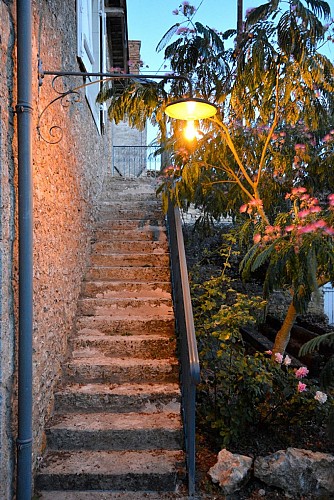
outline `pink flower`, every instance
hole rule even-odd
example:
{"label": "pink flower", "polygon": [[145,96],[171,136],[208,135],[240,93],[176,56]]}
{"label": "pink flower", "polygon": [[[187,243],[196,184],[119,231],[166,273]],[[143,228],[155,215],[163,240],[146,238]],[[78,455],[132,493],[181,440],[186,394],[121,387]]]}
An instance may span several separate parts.
{"label": "pink flower", "polygon": [[306,376],[309,372],[310,371],[306,368],[308,367],[300,367],[297,371],[296,369],[295,375],[297,379],[300,379]]}
{"label": "pink flower", "polygon": [[334,194],[330,194],[329,196],[328,194],[328,201],[330,206],[334,206]]}
{"label": "pink flower", "polygon": [[307,189],[304,187],[295,187],[297,188],[292,188],[291,193],[291,194],[295,194],[295,195],[297,194],[306,193]]}
{"label": "pink flower", "polygon": [[317,205],[315,206],[311,206],[309,210],[310,210],[310,213],[317,213],[321,212],[321,207]]}
{"label": "pink flower", "polygon": [[306,386],[307,388],[306,384],[303,383],[299,381],[298,384],[297,388],[298,392],[302,392],[306,391]]}
{"label": "pink flower", "polygon": [[264,351],[265,354],[272,355],[272,351],[270,350],[266,350],[268,351]]}
{"label": "pink flower", "polygon": [[292,360],[291,359],[287,354],[284,359],[283,363],[285,366],[289,366],[290,365]]}
{"label": "pink flower", "polygon": [[247,204],[243,204],[240,208],[240,213],[245,213],[247,210],[248,206]]}
{"label": "pink flower", "polygon": [[176,32],[176,34],[181,34],[189,32],[189,28],[185,27],[179,27]]}
{"label": "pink flower", "polygon": [[261,234],[258,233],[254,235],[253,240],[255,244],[259,243],[261,240]]}
{"label": "pink flower", "polygon": [[300,150],[305,151],[306,148],[305,144],[297,144],[296,143],[295,148],[296,151]]}
{"label": "pink flower", "polygon": [[173,15],[178,15],[179,13],[178,9],[174,9],[172,12]]}
{"label": "pink flower", "polygon": [[280,353],[275,353],[274,358],[275,356],[275,360],[276,362],[281,364],[283,360],[283,355]]}
{"label": "pink flower", "polygon": [[298,217],[300,218],[304,218],[306,217],[310,214],[310,210],[308,209],[304,209],[306,210],[302,210],[298,213]]}
{"label": "pink flower", "polygon": [[313,223],[314,227],[319,228],[324,228],[328,225],[326,223],[323,219],[319,219],[321,220],[316,221]]}
{"label": "pink flower", "polygon": [[287,231],[285,232],[289,232],[293,231],[294,227],[294,225],[288,225],[290,226],[286,226],[285,230]]}

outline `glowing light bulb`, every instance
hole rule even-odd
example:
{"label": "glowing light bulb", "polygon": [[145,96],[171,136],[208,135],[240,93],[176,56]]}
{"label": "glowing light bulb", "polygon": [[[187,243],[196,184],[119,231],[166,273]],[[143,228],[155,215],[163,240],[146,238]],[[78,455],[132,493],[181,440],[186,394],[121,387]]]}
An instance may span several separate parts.
{"label": "glowing light bulb", "polygon": [[197,130],[196,128],[193,120],[188,120],[185,128],[184,131],[185,138],[190,141],[191,141],[195,138],[197,134]]}

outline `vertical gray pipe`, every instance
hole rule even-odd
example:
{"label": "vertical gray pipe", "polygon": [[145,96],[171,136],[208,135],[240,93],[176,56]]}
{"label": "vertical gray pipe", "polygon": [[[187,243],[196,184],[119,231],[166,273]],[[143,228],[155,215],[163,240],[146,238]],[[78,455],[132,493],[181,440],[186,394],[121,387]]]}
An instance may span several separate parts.
{"label": "vertical gray pipe", "polygon": [[31,135],[32,125],[32,13],[31,0],[17,0],[17,103],[16,107],[17,117],[18,157],[19,229],[19,327],[18,360],[18,426],[17,449],[17,500],[30,500],[32,495],[32,333],[33,291],[33,214],[32,191],[32,140]]}

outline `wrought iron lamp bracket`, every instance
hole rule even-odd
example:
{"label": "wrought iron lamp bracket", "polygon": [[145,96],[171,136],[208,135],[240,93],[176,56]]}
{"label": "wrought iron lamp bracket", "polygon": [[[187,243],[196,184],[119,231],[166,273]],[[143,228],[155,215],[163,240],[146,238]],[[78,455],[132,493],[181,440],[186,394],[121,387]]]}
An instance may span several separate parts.
{"label": "wrought iron lamp bracket", "polygon": [[[145,75],[126,73],[90,72],[81,72],[45,71],[42,66],[42,62],[39,58],[38,65],[38,77],[40,87],[43,83],[43,79],[47,75],[53,76],[52,83],[52,88],[58,95],[48,103],[39,115],[37,128],[39,137],[50,144],[56,144],[60,142],[63,136],[62,128],[58,125],[51,126],[49,130],[49,134],[51,138],[58,134],[57,138],[50,140],[46,139],[42,134],[40,124],[47,110],[55,103],[59,101],[64,108],[74,102],[78,102],[82,99],[79,90],[93,84],[115,80],[130,80],[157,79],[165,83],[169,80],[178,80],[186,82],[189,88],[189,96],[173,103],[167,104],[165,112],[170,117],[183,120],[193,120],[202,119],[213,115],[217,110],[214,105],[202,99],[194,98],[192,84],[191,80],[187,77],[180,75]],[[79,86],[63,91],[58,90],[56,86],[57,80],[64,77],[99,78],[96,80],[90,81]],[[204,109],[199,115],[194,112],[194,109],[198,107]],[[68,100],[69,95],[74,97]]]}

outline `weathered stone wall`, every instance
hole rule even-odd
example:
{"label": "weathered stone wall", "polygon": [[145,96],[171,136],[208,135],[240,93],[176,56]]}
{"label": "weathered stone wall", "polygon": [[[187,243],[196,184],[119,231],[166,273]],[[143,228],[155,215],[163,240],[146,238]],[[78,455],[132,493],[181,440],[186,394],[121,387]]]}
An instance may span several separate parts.
{"label": "weathered stone wall", "polygon": [[[281,320],[285,318],[287,311],[291,301],[291,296],[289,291],[274,291],[271,295],[268,301],[267,310],[267,314],[273,315]],[[320,315],[324,315],[324,296],[323,291],[321,288],[317,294],[313,294],[310,302],[307,309],[307,314]]]}
{"label": "weathered stone wall", "polygon": [[13,441],[11,433],[12,407],[12,396],[14,380],[14,348],[15,338],[14,334],[13,293],[13,256],[14,234],[14,200],[13,177],[14,173],[12,144],[13,140],[13,113],[12,109],[13,101],[12,93],[14,65],[13,59],[14,37],[14,29],[11,10],[5,2],[0,2],[0,123],[0,498],[5,500],[12,498],[13,456]]}
{"label": "weathered stone wall", "polygon": [[[73,324],[82,277],[87,263],[89,246],[88,241],[93,213],[92,208],[102,189],[103,178],[108,165],[110,148],[108,135],[99,135],[82,90],[83,102],[63,108],[59,101],[44,114],[45,119],[40,125],[43,134],[47,134],[48,126],[58,124],[63,128],[63,138],[57,145],[50,145],[39,139],[36,129],[37,123],[37,112],[34,116],[34,211],[35,215],[34,234],[35,255],[34,292],[35,297],[34,334],[34,424],[35,454],[41,450],[43,424],[52,404],[52,394],[59,377],[67,345],[67,339]],[[75,0],[67,1],[35,2],[33,52],[37,62],[37,53],[41,57],[44,69],[74,71],[79,71],[76,55],[77,42]],[[40,112],[55,95],[50,86],[51,77],[45,77],[43,86],[39,89],[35,78],[33,107]],[[72,78],[70,84],[76,86],[83,84],[83,78]],[[67,78],[63,78],[56,84],[63,89],[69,84]]]}
{"label": "weathered stone wall", "polygon": [[[46,144],[38,135],[38,115],[56,95],[50,85],[52,77],[46,76],[42,87],[38,88],[37,67],[37,53],[42,58],[44,70],[79,71],[76,55],[76,21],[75,0],[37,0],[33,3],[33,131],[34,268],[33,378],[33,444],[34,460],[42,452],[44,424],[52,408],[54,388],[58,382],[66,354],[67,342],[75,320],[77,301],[83,276],[89,256],[89,239],[91,223],[94,216],[94,204],[102,188],[104,175],[110,162],[111,134],[99,135],[84,95],[81,103],[64,108],[57,102],[44,115],[39,128],[45,137],[48,132],[48,127],[57,124],[62,126],[63,138],[57,145]],[[16,435],[16,393],[14,373],[17,326],[13,313],[18,308],[16,287],[18,277],[17,260],[14,250],[17,246],[16,208],[15,210],[17,177],[16,166],[17,147],[16,124],[11,108],[16,105],[15,86],[13,97],[11,91],[15,70],[14,24],[15,16],[13,3],[0,1],[1,41],[0,107],[1,173],[1,202],[0,267],[1,271],[0,394],[0,436],[1,454],[0,477],[0,498],[10,499],[13,473],[13,445]],[[83,84],[82,78],[71,79],[71,86]],[[57,84],[63,89],[68,81],[63,77]]]}

